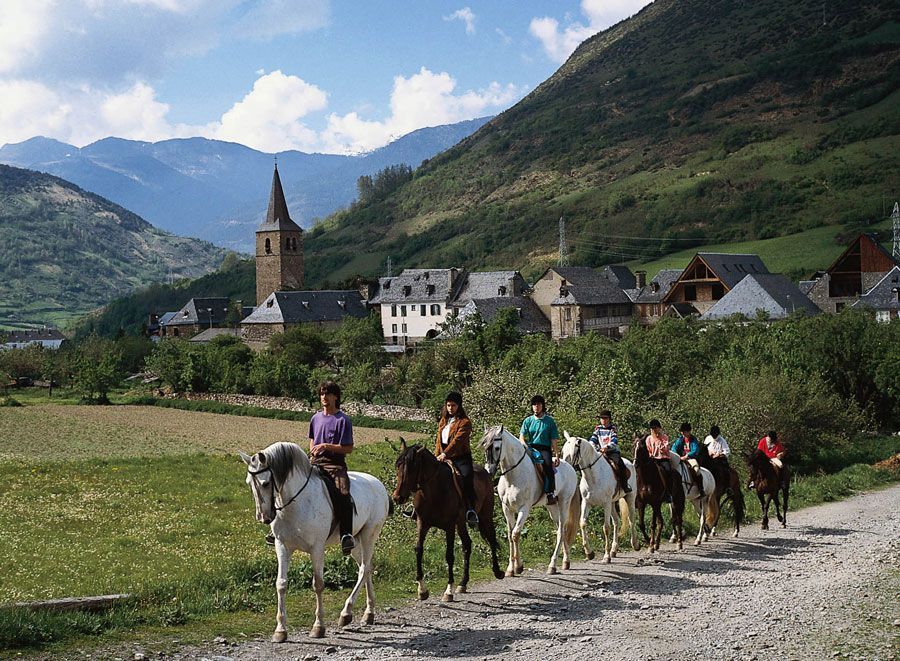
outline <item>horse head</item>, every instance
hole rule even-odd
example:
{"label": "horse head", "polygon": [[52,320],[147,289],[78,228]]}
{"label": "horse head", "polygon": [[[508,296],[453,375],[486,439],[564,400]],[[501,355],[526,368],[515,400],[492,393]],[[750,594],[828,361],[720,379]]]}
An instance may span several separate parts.
{"label": "horse head", "polygon": [[650,460],[649,452],[646,446],[646,441],[648,434],[635,433],[632,440],[634,451],[634,465],[645,464]]}
{"label": "horse head", "polygon": [[405,441],[401,436],[400,453],[395,463],[396,473],[396,487],[392,496],[393,500],[398,504],[406,503],[412,493],[418,490],[420,481],[421,460],[419,455],[423,452],[428,453],[420,444],[407,445]]}
{"label": "horse head", "polygon": [[479,444],[485,455],[485,468],[492,477],[498,469],[501,455],[505,431],[503,425],[496,425],[487,429]]}
{"label": "horse head", "polygon": [[276,500],[276,492],[280,491],[286,480],[297,464],[301,463],[301,456],[306,458],[301,449],[293,443],[275,443],[264,450],[256,453],[252,456],[239,452],[241,458],[247,466],[246,482],[250,487],[255,503],[257,521],[269,525],[277,516]]}
{"label": "horse head", "polygon": [[566,439],[561,452],[562,459],[574,467],[579,471],[583,462],[581,461],[583,449],[586,445],[590,445],[585,439],[575,436],[570,435],[565,429],[563,432],[565,439]]}

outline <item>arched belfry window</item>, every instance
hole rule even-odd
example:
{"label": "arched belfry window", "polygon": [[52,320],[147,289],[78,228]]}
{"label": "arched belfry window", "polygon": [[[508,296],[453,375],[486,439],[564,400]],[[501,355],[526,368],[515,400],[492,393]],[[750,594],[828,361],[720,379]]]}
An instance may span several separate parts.
{"label": "arched belfry window", "polygon": [[291,240],[288,236],[285,241],[285,249],[286,251],[290,251],[291,247]]}
{"label": "arched belfry window", "polygon": [[265,238],[265,253],[270,255],[272,251],[271,246],[271,242],[269,238]]}
{"label": "arched belfry window", "polygon": [[292,238],[291,240],[292,248],[295,252],[297,249],[298,244],[296,238]]}

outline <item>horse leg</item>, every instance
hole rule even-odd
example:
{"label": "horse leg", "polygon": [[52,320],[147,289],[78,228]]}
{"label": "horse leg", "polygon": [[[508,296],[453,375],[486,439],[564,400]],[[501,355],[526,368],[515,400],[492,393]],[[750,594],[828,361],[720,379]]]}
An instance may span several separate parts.
{"label": "horse leg", "polygon": [[761,510],[762,514],[761,529],[764,530],[768,530],[768,505],[769,507],[768,497],[758,492],[757,491],[757,495],[760,502]]}
{"label": "horse leg", "polygon": [[465,524],[459,524],[458,529],[464,554],[463,569],[463,575],[460,583],[456,589],[456,593],[466,593],[469,580],[470,566],[470,558],[472,547],[472,540]]}
{"label": "horse leg", "polygon": [[510,511],[504,503],[503,508],[503,512],[506,519],[507,527],[507,532],[509,552],[509,560],[505,575],[507,577],[511,577],[515,576],[515,541],[514,537],[515,523],[515,518],[511,510]]}
{"label": "horse leg", "polygon": [[429,596],[429,592],[423,580],[424,576],[422,563],[424,547],[424,541],[427,535],[429,528],[422,521],[421,515],[417,520],[418,525],[417,527],[416,562],[416,572],[417,592],[419,600],[427,600]]}
{"label": "horse leg", "polygon": [[617,556],[618,548],[618,542],[621,526],[621,519],[619,513],[617,501],[610,501],[610,506],[612,513],[612,540],[610,552],[610,556],[614,558]]}
{"label": "horse leg", "polygon": [[524,567],[521,557],[520,548],[520,542],[521,534],[524,529],[524,525],[530,512],[530,508],[526,507],[525,509],[519,511],[516,516],[513,534],[513,538],[515,553],[515,574],[522,574]]}
{"label": "horse leg", "polygon": [[609,502],[604,505],[604,521],[603,525],[604,541],[604,555],[602,559],[603,563],[609,564],[611,561],[610,534],[610,523],[611,515],[610,508],[611,506]]}
{"label": "horse leg", "polygon": [[325,636],[324,615],[324,602],[323,598],[324,582],[324,561],[325,555],[324,548],[320,546],[313,549],[310,554],[313,571],[313,587],[316,599],[316,615],[314,624],[309,634],[312,638],[321,638]]}
{"label": "horse leg", "polygon": [[552,520],[556,527],[556,542],[546,572],[549,576],[558,573],[556,565],[560,550],[564,545],[564,541],[565,513],[568,509],[568,502],[564,503],[560,500],[556,507],[556,513],[555,517],[550,507],[546,507]]}
{"label": "horse leg", "polygon": [[351,553],[352,556],[358,564],[358,578],[350,594],[346,600],[339,619],[339,626],[343,627],[349,624],[353,621],[353,616],[352,611],[359,593],[366,581],[368,571],[368,567],[366,561],[366,552],[362,540],[362,534],[356,536],[359,541]]}
{"label": "horse leg", "polygon": [[661,529],[659,528],[661,520],[661,512],[659,506],[655,504],[651,506],[652,510],[649,545],[648,551],[650,554],[654,553],[658,550],[660,541]]}
{"label": "horse leg", "polygon": [[584,553],[587,560],[593,560],[595,555],[590,546],[588,524],[588,518],[591,506],[587,497],[583,497],[581,505],[581,511],[579,523],[582,539]]}
{"label": "horse leg", "polygon": [[454,557],[455,527],[451,525],[446,531],[446,543],[445,558],[448,570],[448,582],[447,587],[442,596],[442,602],[453,602],[454,572],[453,574]]}
{"label": "horse leg", "polygon": [[482,537],[488,544],[491,552],[491,564],[494,577],[501,580],[504,576],[504,572],[500,569],[498,556],[499,552],[499,547],[492,513],[489,515],[479,517],[479,530]]}
{"label": "horse leg", "polygon": [[634,519],[636,512],[635,503],[636,505],[636,498],[634,492],[635,487],[632,485],[633,491],[626,496],[625,500],[629,522],[630,534],[630,540],[632,547],[632,549],[636,551],[640,549],[640,542],[637,537],[636,530],[636,523]]}
{"label": "horse leg", "polygon": [[366,591],[366,609],[364,613],[365,619],[365,624],[369,625],[374,624],[376,607],[374,593],[374,560],[375,541],[378,535],[374,533],[363,539],[363,547],[364,559],[366,567],[365,585]]}
{"label": "horse leg", "polygon": [[673,502],[670,506],[670,520],[672,524],[672,534],[669,541],[671,543],[675,543],[678,539],[678,532],[677,527],[675,524],[675,506]]}
{"label": "horse leg", "polygon": [[695,541],[695,545],[698,546],[701,544],[705,525],[706,505],[706,498],[701,497],[694,501],[694,506],[699,518],[699,528],[697,537]]}
{"label": "horse leg", "polygon": [[287,579],[291,555],[291,553],[280,541],[276,541],[276,552],[278,563],[278,572],[276,582],[277,601],[276,628],[272,638],[272,642],[279,643],[287,641],[286,614],[286,605],[285,600],[287,584]]}
{"label": "horse leg", "polygon": [[789,485],[785,484],[782,490],[783,504],[783,514],[782,527],[786,528],[787,521],[788,503],[789,489]]}

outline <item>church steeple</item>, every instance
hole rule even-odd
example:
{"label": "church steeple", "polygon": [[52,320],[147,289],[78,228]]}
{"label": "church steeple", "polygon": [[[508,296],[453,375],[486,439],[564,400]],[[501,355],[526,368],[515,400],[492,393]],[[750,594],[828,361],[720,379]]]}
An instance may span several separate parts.
{"label": "church steeple", "polygon": [[261,305],[273,291],[286,291],[303,289],[303,231],[290,217],[276,163],[274,171],[266,218],[256,231],[256,273],[257,305]]}

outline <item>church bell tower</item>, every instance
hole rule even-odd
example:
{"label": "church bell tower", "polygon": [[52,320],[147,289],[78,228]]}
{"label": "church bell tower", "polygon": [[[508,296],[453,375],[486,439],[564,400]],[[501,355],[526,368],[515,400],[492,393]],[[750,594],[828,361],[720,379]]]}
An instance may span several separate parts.
{"label": "church bell tower", "polygon": [[270,196],[266,218],[256,232],[256,305],[260,305],[274,291],[300,290],[303,286],[303,231],[289,216],[282,186],[276,164],[274,171]]}

